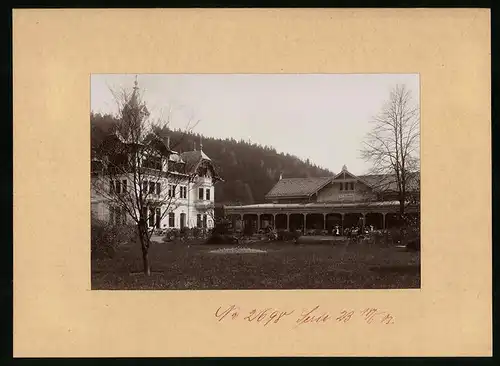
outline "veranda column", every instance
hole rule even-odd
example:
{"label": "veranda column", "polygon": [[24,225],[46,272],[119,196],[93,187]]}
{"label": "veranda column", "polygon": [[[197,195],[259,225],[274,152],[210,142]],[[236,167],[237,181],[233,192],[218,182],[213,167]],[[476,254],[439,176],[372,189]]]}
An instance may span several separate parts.
{"label": "veranda column", "polygon": [[344,235],[344,226],[343,228],[344,220],[344,215],[346,214],[342,213],[341,214],[341,231],[340,235]]}
{"label": "veranda column", "polygon": [[286,213],[287,218],[286,229],[288,232],[290,229],[290,214],[288,213]]}
{"label": "veranda column", "polygon": [[386,228],[386,213],[382,213],[383,218],[383,222],[382,229],[385,230]]}
{"label": "veranda column", "polygon": [[324,213],[323,214],[323,230],[326,230],[326,215],[328,214]]}
{"label": "veranda column", "polygon": [[257,231],[261,230],[260,229],[260,223],[261,225],[260,221],[260,218],[261,214],[257,214]]}
{"label": "veranda column", "polygon": [[304,216],[304,220],[303,220],[304,222],[303,231],[304,235],[306,233],[306,229],[307,215],[305,212],[303,215]]}
{"label": "veranda column", "polygon": [[366,214],[364,213],[362,213],[362,230],[364,231],[366,224]]}
{"label": "veranda column", "polygon": [[276,213],[273,213],[272,216],[273,216],[272,227],[274,229],[276,229]]}

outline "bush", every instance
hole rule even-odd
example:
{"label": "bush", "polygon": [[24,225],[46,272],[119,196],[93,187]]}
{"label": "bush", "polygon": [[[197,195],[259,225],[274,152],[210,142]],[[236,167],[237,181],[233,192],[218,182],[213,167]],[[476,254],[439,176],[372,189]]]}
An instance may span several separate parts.
{"label": "bush", "polygon": [[407,243],[406,245],[407,249],[415,251],[420,251],[420,224],[418,220],[415,220],[411,222],[410,221],[406,229],[406,239]]}
{"label": "bush", "polygon": [[420,251],[420,238],[418,237],[419,238],[414,238],[409,240],[406,246],[407,249],[409,250],[416,251]]}
{"label": "bush", "polygon": [[118,246],[123,243],[127,243],[135,241],[138,239],[136,225],[112,225],[106,222],[93,217],[91,219],[91,256],[94,258],[113,257]]}
{"label": "bush", "polygon": [[180,238],[181,234],[181,233],[180,229],[172,228],[171,228],[167,230],[165,235],[163,239],[164,242],[168,242]]}
{"label": "bush", "polygon": [[243,235],[246,236],[252,236],[254,233],[254,228],[250,225],[246,225],[244,228]]}
{"label": "bush", "polygon": [[226,222],[220,222],[216,223],[214,228],[213,231],[215,233],[223,235],[227,235],[229,232],[229,224]]}
{"label": "bush", "polygon": [[189,236],[190,234],[190,229],[187,227],[182,227],[179,232],[179,236],[183,238],[185,238]]}
{"label": "bush", "polygon": [[291,232],[286,230],[279,230],[277,234],[277,240],[280,241],[289,241],[294,240],[301,236],[301,233],[296,231]]}
{"label": "bush", "polygon": [[202,229],[198,227],[194,227],[191,229],[191,233],[192,237],[196,239],[201,237],[202,231]]}
{"label": "bush", "polygon": [[232,235],[225,235],[214,233],[206,240],[205,244],[218,244],[216,245],[225,244],[238,244],[238,238]]}

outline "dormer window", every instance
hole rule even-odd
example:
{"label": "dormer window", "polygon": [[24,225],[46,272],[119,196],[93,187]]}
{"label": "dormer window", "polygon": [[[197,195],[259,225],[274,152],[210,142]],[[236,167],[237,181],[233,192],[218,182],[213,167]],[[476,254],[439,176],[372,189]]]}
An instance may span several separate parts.
{"label": "dormer window", "polygon": [[158,170],[162,170],[162,164],[161,157],[155,156],[149,156],[144,159],[143,166],[146,168]]}
{"label": "dormer window", "polygon": [[341,182],[340,185],[340,191],[354,191],[354,182]]}

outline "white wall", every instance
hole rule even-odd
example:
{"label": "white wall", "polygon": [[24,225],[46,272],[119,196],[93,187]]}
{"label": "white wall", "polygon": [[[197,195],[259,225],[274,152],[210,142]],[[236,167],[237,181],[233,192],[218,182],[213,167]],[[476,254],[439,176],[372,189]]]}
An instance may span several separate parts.
{"label": "white wall", "polygon": [[[214,215],[213,207],[215,199],[214,194],[215,192],[211,178],[197,178],[194,183],[188,183],[187,180],[183,182],[176,179],[173,183],[177,185],[175,194],[175,198],[171,200],[169,205],[163,205],[162,211],[168,209],[167,213],[164,214],[160,223],[161,228],[169,228],[169,217],[168,212],[175,213],[174,222],[174,228],[180,228],[180,217],[181,213],[186,213],[186,226],[191,228],[197,226],[197,214],[207,215],[207,227],[211,229],[214,225],[213,219]],[[94,190],[93,185],[91,186],[91,209],[95,216],[101,220],[108,221],[110,216],[107,200]],[[168,188],[169,180],[166,178],[161,180],[162,188],[162,199],[165,199],[168,194]],[[180,198],[180,186],[187,186],[187,199]],[[198,190],[201,186],[204,190],[203,200],[199,200],[198,195]],[[206,190],[210,189],[210,200],[206,200]],[[104,178],[105,190],[107,184],[110,185],[108,181]],[[129,182],[128,186],[129,190],[132,185]],[[201,207],[196,206],[202,204]]]}
{"label": "white wall", "polygon": [[317,202],[321,202],[360,201],[366,200],[368,198],[372,195],[371,190],[363,183],[358,181],[354,183],[354,191],[350,191],[340,190],[340,183],[343,181],[334,181],[319,191],[317,198]]}

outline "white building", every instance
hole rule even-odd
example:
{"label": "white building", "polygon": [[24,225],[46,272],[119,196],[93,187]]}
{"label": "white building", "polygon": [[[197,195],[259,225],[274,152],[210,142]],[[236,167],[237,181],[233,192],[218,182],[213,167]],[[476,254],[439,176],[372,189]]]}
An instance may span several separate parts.
{"label": "white building", "polygon": [[[108,136],[103,142],[100,157],[92,161],[91,207],[92,213],[97,219],[117,224],[132,222],[131,209],[137,219],[141,208],[148,226],[160,229],[189,227],[212,228],[214,224],[214,185],[220,178],[211,159],[203,152],[201,141],[198,149],[181,153],[171,150],[169,140],[165,141],[154,135],[140,144],[129,142],[117,132]],[[136,159],[138,164],[133,164]]]}

